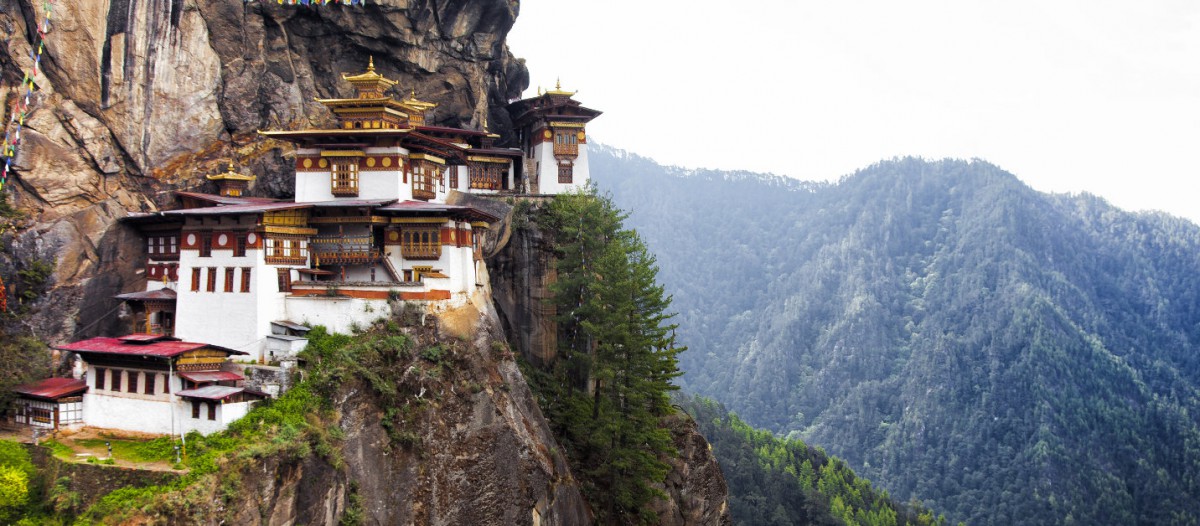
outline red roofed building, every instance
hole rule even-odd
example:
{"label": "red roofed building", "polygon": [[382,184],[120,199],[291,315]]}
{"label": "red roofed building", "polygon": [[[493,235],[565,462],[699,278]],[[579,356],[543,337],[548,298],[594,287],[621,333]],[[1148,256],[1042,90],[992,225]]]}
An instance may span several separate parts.
{"label": "red roofed building", "polygon": [[[160,434],[185,434],[193,430],[206,434],[221,430],[247,413],[254,402],[263,398],[263,394],[246,390],[241,375],[226,369],[229,357],[246,353],[214,345],[183,341],[163,335],[134,334],[118,338],[98,337],[59,346],[59,350],[76,353],[86,364],[85,380],[79,380],[84,390],[82,400],[82,422],[87,426]],[[208,387],[220,387],[220,396],[213,396]]]}
{"label": "red roofed building", "polygon": [[62,427],[83,423],[82,398],[88,387],[85,381],[68,378],[48,378],[35,383],[19,386],[12,390],[18,395],[15,405],[14,423],[56,430]]}

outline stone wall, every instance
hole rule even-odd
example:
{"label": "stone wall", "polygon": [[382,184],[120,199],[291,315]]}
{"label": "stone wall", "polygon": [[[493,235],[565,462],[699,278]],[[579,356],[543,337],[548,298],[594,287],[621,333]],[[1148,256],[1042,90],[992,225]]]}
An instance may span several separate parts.
{"label": "stone wall", "polygon": [[68,490],[80,494],[80,510],[85,509],[101,497],[115,489],[125,487],[141,487],[170,484],[179,478],[179,473],[171,471],[153,471],[112,465],[66,462],[54,456],[49,448],[26,444],[34,463],[39,469],[48,485],[52,486],[60,479],[65,478]]}

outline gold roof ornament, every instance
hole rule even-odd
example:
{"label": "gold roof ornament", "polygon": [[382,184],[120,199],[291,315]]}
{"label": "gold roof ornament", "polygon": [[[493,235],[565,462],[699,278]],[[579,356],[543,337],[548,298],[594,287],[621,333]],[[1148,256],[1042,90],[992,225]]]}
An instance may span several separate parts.
{"label": "gold roof ornament", "polygon": [[356,75],[352,75],[342,74],[342,78],[353,85],[358,94],[358,98],[379,98],[383,97],[385,92],[397,84],[399,82],[387,78],[376,72],[373,62],[373,55],[369,59],[369,64],[366,72]]}
{"label": "gold roof ornament", "polygon": [[254,181],[257,177],[253,175],[242,174],[235,171],[234,163],[230,160],[228,167],[228,171],[224,173],[206,176],[207,180],[220,181]]}
{"label": "gold roof ornament", "polygon": [[576,91],[566,91],[562,90],[561,85],[561,79],[556,77],[556,84],[554,90],[547,90],[545,94],[551,95],[568,96],[572,96],[578,92]]}
{"label": "gold roof ornament", "polygon": [[409,97],[401,101],[401,104],[414,110],[417,110],[423,112],[438,106],[439,104],[430,102],[418,100],[415,96],[415,88],[411,88]]}

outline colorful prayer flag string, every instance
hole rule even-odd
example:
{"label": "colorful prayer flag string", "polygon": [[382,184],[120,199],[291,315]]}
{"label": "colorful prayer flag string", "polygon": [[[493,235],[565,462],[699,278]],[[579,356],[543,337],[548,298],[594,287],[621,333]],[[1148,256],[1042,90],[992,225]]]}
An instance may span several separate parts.
{"label": "colorful prayer flag string", "polygon": [[[365,4],[366,0],[274,0],[281,5],[293,5],[320,6],[333,4],[344,5],[361,6]],[[266,2],[271,0],[244,0],[245,3],[250,3],[256,1],[261,1]]]}
{"label": "colorful prayer flag string", "polygon": [[24,90],[23,96],[17,98],[12,108],[9,121],[5,126],[4,140],[0,145],[0,158],[3,158],[3,167],[0,171],[0,192],[7,185],[12,163],[12,159],[16,154],[16,147],[20,142],[21,132],[30,108],[33,93],[37,87],[34,80],[38,73],[40,62],[45,46],[45,37],[50,28],[49,24],[53,5],[55,0],[46,0],[43,5],[45,15],[37,28],[37,35],[29,57],[33,63],[31,71],[26,71],[22,80],[20,89]]}

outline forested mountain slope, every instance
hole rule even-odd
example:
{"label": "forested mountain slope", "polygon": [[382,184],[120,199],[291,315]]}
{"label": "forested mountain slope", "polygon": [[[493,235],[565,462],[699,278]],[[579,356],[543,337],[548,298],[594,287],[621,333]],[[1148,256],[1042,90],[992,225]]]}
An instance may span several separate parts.
{"label": "forested mountain slope", "polygon": [[901,500],[916,496],[952,519],[977,524],[1196,524],[1200,515],[1200,229],[1188,221],[1159,214],[1128,214],[1093,196],[1046,195],[1030,189],[1011,174],[983,161],[900,159],[880,163],[828,185],[792,183],[773,177],[664,168],[637,156],[599,148],[590,161],[599,188],[610,192],[659,258],[660,276],[679,312],[679,339],[691,348],[680,357],[686,389],[717,398],[752,424],[823,446]]}

